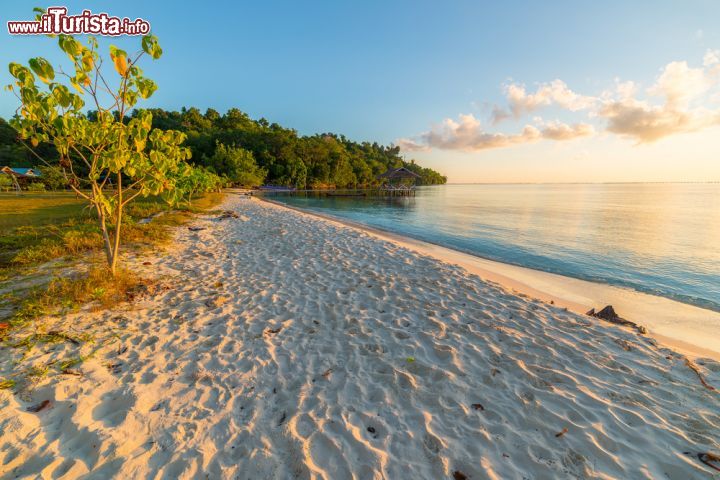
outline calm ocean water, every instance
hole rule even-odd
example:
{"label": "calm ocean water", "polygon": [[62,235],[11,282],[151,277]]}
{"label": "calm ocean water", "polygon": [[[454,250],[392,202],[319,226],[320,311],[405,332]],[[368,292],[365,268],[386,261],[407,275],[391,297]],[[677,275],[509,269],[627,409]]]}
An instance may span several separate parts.
{"label": "calm ocean water", "polygon": [[467,252],[484,258],[592,281],[627,287],[715,310],[720,312],[720,184],[545,184],[541,185],[455,185],[420,187],[415,198],[379,199],[329,197],[312,194],[273,194],[272,199],[305,209],[316,211]]}

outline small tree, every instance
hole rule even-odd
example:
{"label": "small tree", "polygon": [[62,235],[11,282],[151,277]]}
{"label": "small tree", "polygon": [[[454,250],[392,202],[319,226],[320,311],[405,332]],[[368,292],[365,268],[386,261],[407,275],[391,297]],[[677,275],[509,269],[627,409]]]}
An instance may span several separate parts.
{"label": "small tree", "polygon": [[38,169],[40,172],[40,181],[46,186],[48,190],[60,190],[65,188],[68,184],[67,177],[60,167],[52,166],[46,166]]}
{"label": "small tree", "polygon": [[[58,71],[64,83],[57,80],[55,71],[49,62],[41,57],[29,59],[29,67],[15,63],[8,65],[15,82],[7,87],[14,92],[21,103],[18,113],[11,123],[25,144],[46,166],[51,164],[34,151],[40,142],[53,143],[60,157],[57,163],[71,188],[90,205],[97,215],[109,268],[115,275],[120,244],[123,209],[136,198],[172,192],[183,171],[184,160],[191,158],[189,149],[182,146],[185,135],[179,131],[152,129],[152,114],[142,110],[130,120],[125,115],[140,100],[149,98],[157,88],[155,83],[144,76],[138,64],[145,55],[157,60],[163,54],[156,37],[150,35],[142,38],[141,49],[130,58],[125,51],[110,45],[109,56],[117,76],[113,82],[102,69],[103,60],[98,51],[98,43],[94,37],[88,37],[86,45],[68,35],[58,35],[58,44],[72,62],[73,74]],[[96,111],[91,115],[82,113],[86,98]],[[43,82],[39,87],[36,78]]]}
{"label": "small tree", "polygon": [[252,152],[239,147],[227,146],[218,142],[214,154],[208,158],[204,158],[204,164],[218,172],[224,173],[233,184],[245,186],[258,186],[262,184],[268,171],[258,166]]}
{"label": "small tree", "polygon": [[203,167],[196,167],[186,164],[179,173],[177,183],[177,187],[170,195],[172,196],[171,201],[178,204],[183,203],[187,203],[187,205],[192,205],[192,200],[195,195],[199,193],[214,191],[220,191],[226,182],[225,178],[219,176]]}

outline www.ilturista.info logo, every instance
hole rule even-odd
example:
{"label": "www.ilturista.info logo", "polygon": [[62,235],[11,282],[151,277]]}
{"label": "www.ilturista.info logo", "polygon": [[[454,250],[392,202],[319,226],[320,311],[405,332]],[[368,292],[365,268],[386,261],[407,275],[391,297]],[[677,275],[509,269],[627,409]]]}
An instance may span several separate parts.
{"label": "www.ilturista.info logo", "polygon": [[105,13],[94,14],[89,10],[84,10],[80,15],[67,15],[67,7],[49,7],[45,12],[40,12],[35,21],[7,21],[8,33],[15,35],[78,34],[91,34],[107,36],[134,35],[147,35],[150,30],[150,23],[140,18],[133,20],[111,16]]}

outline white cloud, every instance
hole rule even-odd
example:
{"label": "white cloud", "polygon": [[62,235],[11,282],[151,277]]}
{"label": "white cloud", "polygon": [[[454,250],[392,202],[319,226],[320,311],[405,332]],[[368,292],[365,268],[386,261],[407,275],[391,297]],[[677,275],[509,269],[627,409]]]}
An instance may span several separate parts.
{"label": "white cloud", "polygon": [[707,51],[703,58],[703,66],[710,67],[719,63],[720,63],[720,50],[707,50]]}
{"label": "white cloud", "polygon": [[400,138],[395,141],[396,146],[400,147],[401,150],[405,152],[430,151],[431,149],[429,146],[422,144],[415,140],[408,138]]}
{"label": "white cloud", "polygon": [[647,90],[649,94],[655,96],[664,96],[668,105],[675,107],[682,107],[706,93],[712,85],[712,79],[708,76],[703,68],[692,68],[688,66],[687,62],[671,62],[666,66],[654,85]]}
{"label": "white cloud", "polygon": [[556,121],[546,125],[541,131],[543,138],[559,141],[571,140],[577,138],[594,135],[595,130],[592,125],[585,123],[579,123],[574,125],[570,125]]}
{"label": "white cloud", "polygon": [[539,85],[534,93],[528,93],[524,85],[515,83],[505,84],[504,90],[508,103],[507,109],[496,106],[493,110],[493,123],[497,124],[501,121],[511,117],[519,118],[523,115],[545,106],[556,105],[566,110],[575,111],[591,108],[596,102],[597,98],[581,95],[571,90],[563,80],[556,79],[551,82]]}
{"label": "white cloud", "polygon": [[[507,101],[507,107],[494,106],[489,116],[493,124],[512,118],[517,119],[543,107],[552,105],[604,124],[605,131],[643,143],[650,143],[674,134],[694,132],[720,124],[720,50],[708,50],[704,55],[701,67],[691,67],[685,60],[667,63],[650,87],[642,91],[639,84],[633,81],[622,81],[616,78],[614,87],[595,96],[580,95],[559,79],[539,85],[535,92],[529,94],[522,84],[510,83],[503,86]],[[514,146],[544,140],[565,141],[593,135],[596,129],[590,124],[580,121],[571,125],[557,121],[545,123],[539,118],[534,119],[535,125],[528,124],[518,133],[488,132],[474,115],[459,115],[458,120],[448,119],[412,139],[398,139],[397,144],[405,151],[429,150],[433,148],[452,150],[473,151]]]}
{"label": "white cloud", "polygon": [[720,124],[720,110],[710,110],[705,105],[712,102],[712,92],[720,83],[720,59],[717,51],[708,51],[703,58],[703,68],[692,68],[684,61],[674,61],[665,66],[654,84],[646,90],[649,96],[663,98],[663,104],[653,104],[648,101],[637,98],[635,93],[629,95],[618,87],[616,98],[606,98],[597,113],[601,117],[607,119],[607,131],[636,140],[640,143],[649,143],[674,134],[693,132]]}
{"label": "white cloud", "polygon": [[688,110],[679,109],[667,104],[660,106],[653,106],[645,102],[634,99],[606,103],[599,112],[600,116],[608,120],[607,131],[636,140],[640,143],[649,143],[674,134],[693,132],[720,124],[720,112],[716,112],[703,108]]}
{"label": "white cloud", "polygon": [[397,143],[403,150],[408,151],[428,150],[434,148],[446,150],[475,151],[497,148],[501,148],[535,142],[544,139],[564,141],[594,134],[594,129],[591,125],[583,123],[573,125],[569,125],[556,121],[538,126],[526,125],[520,133],[513,134],[497,133],[491,133],[484,130],[480,121],[471,114],[460,114],[458,120],[446,119],[439,125],[434,126],[430,131],[421,134],[415,139],[400,139]]}

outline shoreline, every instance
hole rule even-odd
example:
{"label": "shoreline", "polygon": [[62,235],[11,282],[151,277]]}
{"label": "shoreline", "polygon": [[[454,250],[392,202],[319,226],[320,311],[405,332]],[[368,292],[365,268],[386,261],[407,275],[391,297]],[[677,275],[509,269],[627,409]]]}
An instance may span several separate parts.
{"label": "shoreline", "polygon": [[[663,345],[692,358],[706,357],[720,362],[720,313],[669,299],[629,289],[565,276],[487,259],[465,252],[330,215],[303,209],[272,200],[261,195],[252,195],[257,199],[285,208],[363,231],[376,237],[453,265],[457,265],[485,280],[497,283],[513,291],[569,310],[575,313],[584,314],[592,308],[598,310],[606,305],[612,305],[620,316],[648,328],[648,335]],[[677,317],[682,317],[683,321],[678,324]]]}

